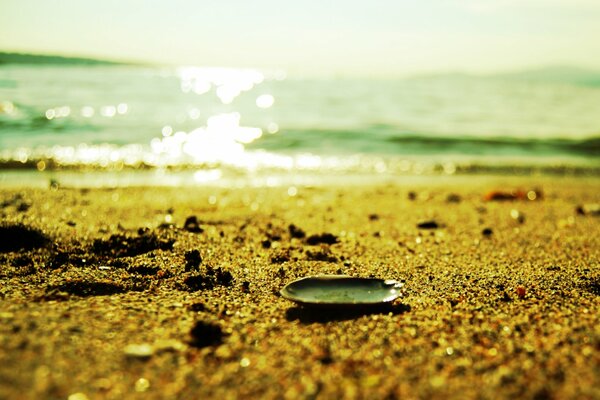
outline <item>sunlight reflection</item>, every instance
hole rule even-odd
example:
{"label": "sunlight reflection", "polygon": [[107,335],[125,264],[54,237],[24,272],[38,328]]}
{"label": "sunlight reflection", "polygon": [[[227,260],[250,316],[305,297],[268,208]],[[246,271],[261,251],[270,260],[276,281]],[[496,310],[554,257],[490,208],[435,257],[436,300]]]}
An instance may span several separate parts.
{"label": "sunlight reflection", "polygon": [[125,103],[119,103],[116,109],[118,114],[122,115],[127,113],[128,111],[128,105]]}
{"label": "sunlight reflection", "polygon": [[81,115],[86,118],[89,118],[93,116],[95,112],[93,107],[89,106],[83,106],[81,110]]}
{"label": "sunlight reflection", "polygon": [[0,104],[0,114],[11,114],[15,111],[15,107],[13,103],[9,101],[1,101]]}
{"label": "sunlight reflection", "polygon": [[272,95],[268,94],[265,94],[258,96],[256,100],[256,105],[260,108],[267,109],[265,108],[270,108],[274,103],[274,98]]}
{"label": "sunlight reflection", "polygon": [[71,110],[69,106],[60,106],[62,107],[58,107],[46,110],[45,115],[45,117],[49,120],[51,120],[57,118],[64,118],[69,116],[71,112]]}
{"label": "sunlight reflection", "polygon": [[264,82],[264,75],[257,70],[247,69],[195,67],[182,67],[178,69],[178,73],[181,80],[181,89],[184,93],[193,92],[197,94],[203,94],[209,92],[214,85],[216,88],[215,93],[223,104],[229,104],[238,96],[243,92],[251,90],[256,85]]}
{"label": "sunlight reflection", "polygon": [[171,134],[173,128],[163,129],[163,138],[156,138],[151,141],[151,147],[154,154],[168,164],[175,160],[179,160],[183,156],[191,157],[194,163],[206,163],[217,164],[223,162],[234,164],[238,163],[244,157],[245,145],[261,137],[263,133],[260,128],[240,126],[240,113],[227,113],[210,116],[205,127],[198,128],[188,133],[181,131]]}
{"label": "sunlight reflection", "polygon": [[100,112],[102,116],[110,118],[115,116],[117,112],[117,108],[115,106],[111,105],[107,106],[103,106],[100,111]]}

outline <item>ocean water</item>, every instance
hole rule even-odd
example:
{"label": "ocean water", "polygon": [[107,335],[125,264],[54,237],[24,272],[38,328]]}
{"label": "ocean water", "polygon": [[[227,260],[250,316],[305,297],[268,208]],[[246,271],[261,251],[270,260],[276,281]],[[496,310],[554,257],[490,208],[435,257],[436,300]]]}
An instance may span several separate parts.
{"label": "ocean water", "polygon": [[312,172],[396,174],[444,174],[509,171],[516,172],[544,171],[598,175],[600,170],[600,86],[599,82],[507,76],[476,77],[459,74],[392,79],[298,78],[281,72],[222,68],[133,66],[121,65],[33,65],[9,64],[0,66],[0,174],[15,170],[48,173],[54,171],[146,171],[188,172],[197,182],[221,180],[226,176]]}

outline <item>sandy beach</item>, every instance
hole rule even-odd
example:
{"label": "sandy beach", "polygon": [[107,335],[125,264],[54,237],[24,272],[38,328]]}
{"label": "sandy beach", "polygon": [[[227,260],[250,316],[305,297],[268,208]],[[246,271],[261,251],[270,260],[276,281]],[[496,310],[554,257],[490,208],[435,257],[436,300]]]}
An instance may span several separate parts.
{"label": "sandy beach", "polygon": [[[600,203],[600,178],[467,176],[426,178],[375,185],[251,188],[72,188],[56,185],[48,189],[0,188],[0,399],[189,399],[268,398],[471,399],[506,398],[537,399],[600,399],[600,216],[594,214],[592,205]],[[278,294],[283,286],[294,279],[316,274],[340,274],[402,280],[404,295],[389,307],[369,310],[301,308]],[[508,192],[522,190],[523,195],[493,196],[490,191]],[[320,240],[326,233],[336,241]]]}

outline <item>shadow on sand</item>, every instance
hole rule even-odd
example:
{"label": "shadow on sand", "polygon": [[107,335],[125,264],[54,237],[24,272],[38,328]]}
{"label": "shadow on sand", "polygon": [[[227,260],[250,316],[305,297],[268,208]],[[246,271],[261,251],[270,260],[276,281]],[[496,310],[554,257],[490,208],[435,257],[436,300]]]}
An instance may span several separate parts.
{"label": "shadow on sand", "polygon": [[404,304],[383,304],[385,305],[363,306],[297,306],[289,308],[286,312],[286,321],[299,321],[304,324],[321,323],[350,320],[369,315],[384,315],[391,314],[396,315],[411,311],[411,306]]}

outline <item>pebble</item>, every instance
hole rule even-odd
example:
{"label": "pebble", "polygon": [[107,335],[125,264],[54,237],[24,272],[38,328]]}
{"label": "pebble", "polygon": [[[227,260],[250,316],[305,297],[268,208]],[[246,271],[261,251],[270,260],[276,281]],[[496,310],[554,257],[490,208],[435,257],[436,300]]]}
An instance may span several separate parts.
{"label": "pebble", "polygon": [[149,358],[154,354],[154,349],[152,345],[144,343],[140,344],[130,344],[125,347],[124,352],[127,357],[134,358],[144,359]]}
{"label": "pebble", "polygon": [[143,378],[139,378],[135,383],[135,391],[138,392],[143,392],[147,391],[150,387],[150,383],[147,379]]}
{"label": "pebble", "polygon": [[439,228],[439,224],[434,220],[426,220],[428,221],[423,221],[417,224],[417,227],[420,229],[435,229]]}
{"label": "pebble", "polygon": [[224,334],[220,326],[215,324],[202,321],[197,321],[193,327],[190,331],[191,341],[191,345],[200,348],[220,344],[223,340]]}
{"label": "pebble", "polygon": [[189,216],[186,220],[184,224],[184,229],[190,232],[197,233],[201,233],[204,231],[203,230],[200,226],[199,222],[196,216]]}

